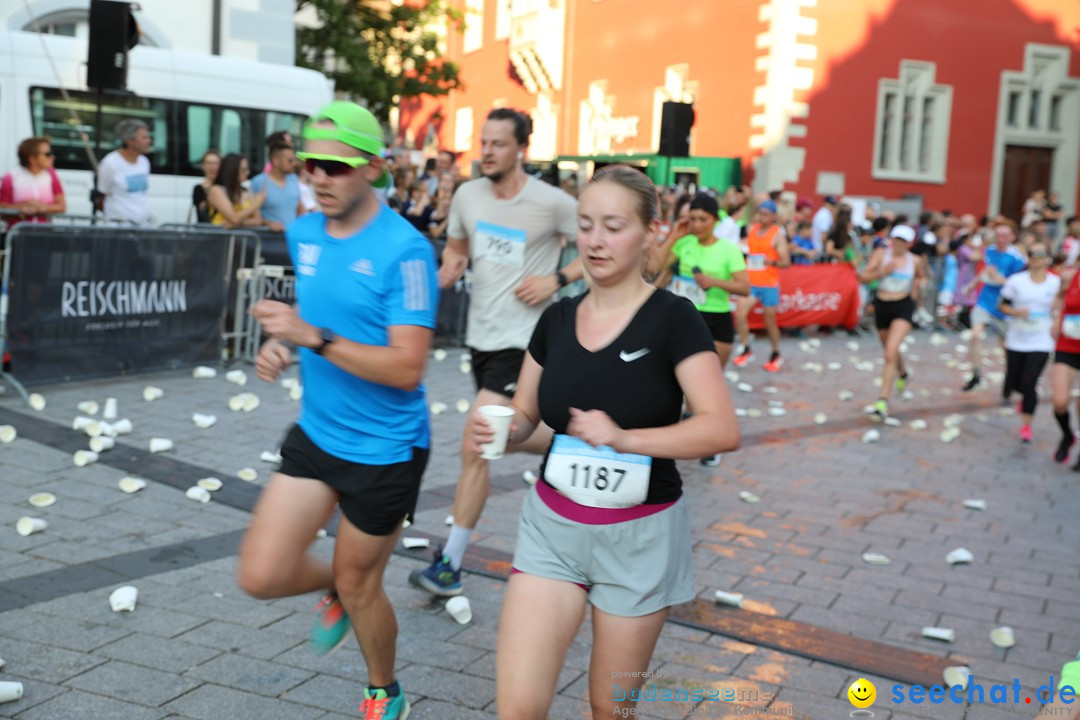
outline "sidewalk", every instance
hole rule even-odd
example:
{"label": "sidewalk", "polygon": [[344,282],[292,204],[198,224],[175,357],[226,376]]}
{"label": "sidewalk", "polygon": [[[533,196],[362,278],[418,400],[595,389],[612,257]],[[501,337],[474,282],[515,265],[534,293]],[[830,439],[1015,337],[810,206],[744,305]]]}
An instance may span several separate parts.
{"label": "sidewalk", "polygon": [[[1032,447],[1017,443],[1018,419],[1001,413],[997,386],[963,396],[960,371],[945,368],[940,353],[956,354],[956,336],[936,347],[921,333],[912,346],[913,400],[893,403],[902,428],[879,427],[881,441],[865,445],[862,406],[875,399],[877,369],[857,371],[853,361],[874,363],[880,349],[866,338],[853,353],[846,338],[829,338],[812,354],[785,340],[786,368],[776,376],[755,367],[738,373],[754,391],[732,390],[736,406],[759,417],[740,417],[744,446],[713,470],[681,462],[695,537],[696,584],[704,600],[720,589],[745,594],[744,611],[832,629],[880,643],[882,656],[902,647],[969,665],[983,686],[1021,681],[1019,705],[895,704],[892,680],[812,659],[814,648],[777,651],[668,622],[653,657],[657,688],[735,691],[736,702],[644,701],[635,716],[661,718],[785,715],[813,719],[849,717],[848,685],[863,676],[877,685],[876,718],[1032,718],[1040,707],[1033,693],[1080,651],[1080,475],[1050,461],[1058,434],[1047,403],[1039,408]],[[9,392],[0,398],[0,424],[16,425],[20,438],[0,448],[0,479],[10,498],[0,509],[0,679],[24,682],[24,699],[0,706],[0,717],[27,720],[188,718],[206,720],[337,720],[355,716],[365,669],[354,639],[330,658],[315,657],[305,648],[315,596],[263,602],[246,597],[235,584],[235,550],[258,490],[273,470],[259,455],[275,450],[299,407],[282,388],[260,383],[250,368],[243,389],[218,378],[193,381],[190,371],[41,388],[49,406],[35,414]],[[400,625],[397,672],[418,720],[494,719],[494,647],[504,582],[473,574],[465,580],[475,619],[463,627],[406,578],[430,560],[430,551],[402,551],[391,559],[386,582]],[[444,537],[459,467],[457,455],[464,419],[454,405],[472,394],[471,378],[458,370],[459,350],[450,350],[446,361],[429,363],[428,402],[445,402],[448,411],[432,417],[434,446],[414,531]],[[513,550],[518,511],[527,488],[521,473],[537,467],[537,458],[512,456],[492,464],[494,492],[473,540],[480,550],[499,559]],[[70,430],[78,401],[114,397],[135,428],[92,466],[75,468],[70,453],[86,446],[86,435]],[[587,622],[566,660],[551,718],[587,718],[589,627]],[[184,489],[209,474],[226,485],[206,506],[184,498]],[[133,613],[113,614],[106,598],[124,583],[139,587],[139,604]],[[1008,651],[991,646],[987,633],[1000,624],[1014,627],[1018,644]],[[47,519],[45,532],[21,538],[13,527],[24,514]],[[251,413],[229,411],[229,395],[256,392],[262,404]],[[944,417],[962,411],[961,435],[948,445],[938,439]],[[923,625],[955,628],[954,644],[921,638]],[[125,474],[147,479],[147,488],[129,496],[116,487]],[[961,546],[975,554],[973,564],[949,566],[944,555]],[[176,449],[158,456],[146,452],[150,437],[172,438]],[[58,497],[52,508],[32,508],[26,498],[44,490]],[[217,415],[217,425],[202,431],[190,421],[196,411]],[[892,558],[888,566],[866,565],[859,556],[869,550]],[[163,388],[164,398],[148,403],[141,398],[146,384]],[[964,509],[965,498],[986,499],[986,512]],[[259,471],[253,485],[236,478],[245,466]],[[317,542],[317,551],[330,557],[332,537]],[[761,496],[759,504],[740,501],[741,490]],[[928,430],[912,430],[908,421],[925,418]],[[770,401],[783,403],[784,415],[770,415]],[[837,399],[841,389],[854,391],[855,400]]]}

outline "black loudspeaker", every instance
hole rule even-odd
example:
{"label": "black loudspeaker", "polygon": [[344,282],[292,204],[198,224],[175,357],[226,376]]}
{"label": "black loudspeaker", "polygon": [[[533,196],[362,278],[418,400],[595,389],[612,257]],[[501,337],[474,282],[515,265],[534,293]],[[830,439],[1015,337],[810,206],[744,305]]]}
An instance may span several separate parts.
{"label": "black loudspeaker", "polygon": [[97,89],[126,89],[128,62],[128,51],[137,44],[139,34],[138,27],[131,13],[130,3],[110,0],[91,0],[90,17],[90,32],[88,56],[87,87]]}
{"label": "black loudspeaker", "polygon": [[672,157],[689,157],[689,136],[695,121],[695,114],[692,103],[663,102],[658,155]]}

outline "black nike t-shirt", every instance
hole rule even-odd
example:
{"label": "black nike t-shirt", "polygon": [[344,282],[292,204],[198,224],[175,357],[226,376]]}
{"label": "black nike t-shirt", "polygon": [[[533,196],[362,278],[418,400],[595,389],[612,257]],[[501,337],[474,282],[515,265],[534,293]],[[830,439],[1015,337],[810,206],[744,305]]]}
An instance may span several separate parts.
{"label": "black nike t-shirt", "polygon": [[[576,333],[576,311],[585,295],[565,299],[549,307],[538,322],[528,348],[530,355],[544,368],[539,387],[539,407],[542,420],[557,433],[564,434],[570,420],[569,408],[604,411],[623,429],[651,428],[672,425],[680,420],[683,395],[675,374],[675,368],[682,360],[697,353],[715,351],[712,337],[701,315],[689,301],[664,290],[656,290],[645,302],[622,333],[608,346],[592,353],[579,344]],[[644,504],[656,504],[674,501],[681,496],[681,479],[673,459],[653,457],[648,494]]]}

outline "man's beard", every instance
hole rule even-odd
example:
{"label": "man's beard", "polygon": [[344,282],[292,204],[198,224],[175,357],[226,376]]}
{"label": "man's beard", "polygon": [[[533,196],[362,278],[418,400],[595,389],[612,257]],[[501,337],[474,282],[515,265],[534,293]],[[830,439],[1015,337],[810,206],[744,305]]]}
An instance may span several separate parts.
{"label": "man's beard", "polygon": [[491,182],[496,184],[500,182],[506,175],[506,171],[497,170],[492,172],[484,174],[484,177],[488,178]]}

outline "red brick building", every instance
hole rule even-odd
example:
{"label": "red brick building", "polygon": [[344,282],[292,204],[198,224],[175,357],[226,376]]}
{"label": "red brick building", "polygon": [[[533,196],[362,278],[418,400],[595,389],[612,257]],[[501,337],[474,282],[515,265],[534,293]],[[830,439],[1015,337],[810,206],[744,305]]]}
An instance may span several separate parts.
{"label": "red brick building", "polygon": [[918,194],[930,208],[1016,214],[1024,198],[1036,187],[1059,191],[1069,213],[1080,201],[1080,1],[1067,0],[683,0],[675,4],[645,0],[453,0],[466,15],[466,30],[447,34],[447,56],[460,64],[466,89],[444,98],[433,98],[401,107],[399,137],[418,145],[433,141],[475,159],[484,116],[492,106],[507,105],[530,111],[536,124],[530,154],[535,160],[575,155],[657,152],[662,104],[667,100],[694,102],[697,119],[691,138],[691,155],[739,157],[758,190],[784,189],[801,195],[842,194],[894,198]]}

